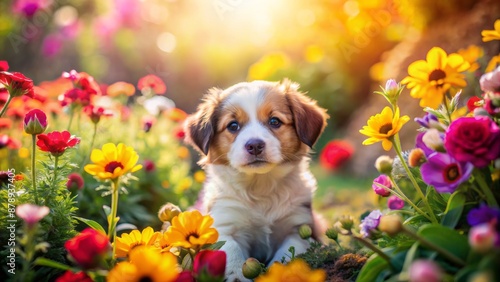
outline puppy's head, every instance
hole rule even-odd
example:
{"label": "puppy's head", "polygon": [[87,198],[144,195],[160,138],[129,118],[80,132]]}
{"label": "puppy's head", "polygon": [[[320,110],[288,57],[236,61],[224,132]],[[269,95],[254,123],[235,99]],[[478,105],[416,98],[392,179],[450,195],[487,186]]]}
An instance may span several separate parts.
{"label": "puppy's head", "polygon": [[200,162],[205,163],[229,165],[242,172],[249,173],[267,173],[277,165],[288,162],[295,162],[301,160],[317,140],[325,127],[328,116],[325,110],[316,105],[316,103],[298,90],[298,84],[286,80],[280,83],[261,81],[237,84],[225,90],[213,89],[206,94],[196,113],[190,116],[186,123],[186,141],[191,144],[206,157]]}

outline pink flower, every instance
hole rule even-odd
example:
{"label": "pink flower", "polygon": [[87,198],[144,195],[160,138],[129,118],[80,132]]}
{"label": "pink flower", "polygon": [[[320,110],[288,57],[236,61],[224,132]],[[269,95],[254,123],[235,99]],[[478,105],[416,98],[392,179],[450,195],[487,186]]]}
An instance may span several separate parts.
{"label": "pink flower", "polygon": [[480,85],[482,90],[486,92],[495,92],[500,91],[500,66],[493,71],[485,74],[481,76],[480,81]]}
{"label": "pink flower", "polygon": [[29,18],[33,17],[35,13],[39,10],[48,8],[52,3],[52,1],[50,0],[18,0],[14,2],[13,6],[13,10],[15,13],[22,14]]}
{"label": "pink flower", "polygon": [[225,270],[226,264],[226,252],[222,251],[203,250],[198,253],[195,257],[193,267],[193,271],[197,276],[199,281],[209,281],[208,278],[224,277]]}
{"label": "pink flower", "polygon": [[87,114],[93,123],[97,124],[100,120],[102,116],[107,117],[113,116],[113,112],[112,111],[99,106],[89,105],[83,109],[83,110],[85,114]]}
{"label": "pink flower", "polygon": [[16,215],[19,217],[30,227],[34,226],[37,223],[43,218],[47,215],[48,215],[50,211],[48,207],[44,206],[39,206],[31,204],[22,204],[16,207]]}
{"label": "pink flower", "polygon": [[144,166],[146,172],[151,172],[155,170],[156,169],[155,167],[155,163],[153,161],[149,160],[144,160],[143,166]]}
{"label": "pink flower", "polygon": [[500,128],[490,118],[483,116],[477,116],[475,117],[462,117],[457,119],[451,123],[446,132],[444,144],[448,153],[460,162],[470,162],[475,166],[481,168],[486,166],[493,160],[500,156]]}
{"label": "pink flower", "polygon": [[379,196],[385,197],[389,196],[391,194],[389,190],[387,190],[380,186],[385,186],[386,188],[391,189],[392,187],[392,183],[390,179],[387,175],[382,174],[373,180],[372,188],[376,194],[381,195]]}
{"label": "pink flower", "polygon": [[139,79],[138,84],[138,89],[142,92],[151,91],[155,94],[162,94],[166,92],[166,86],[162,79],[155,75],[151,74],[143,77]]}
{"label": "pink flower", "polygon": [[409,271],[409,282],[440,282],[443,275],[443,271],[441,269],[437,264],[432,261],[428,260],[416,260],[411,264]]}
{"label": "pink flower", "polygon": [[42,110],[38,109],[33,109],[26,113],[26,114],[24,118],[24,131],[28,134],[37,135],[43,133],[46,129],[48,125],[47,121],[47,117],[46,115]]}
{"label": "pink flower", "polygon": [[66,184],[67,189],[70,190],[78,190],[82,189],[84,185],[84,181],[82,176],[78,173],[72,173],[68,175],[68,180]]}
{"label": "pink flower", "polygon": [[470,229],[469,236],[469,243],[472,248],[476,251],[480,253],[485,253],[491,250],[495,247],[498,247],[500,242],[500,237],[498,233],[495,229],[496,222],[494,219],[492,222],[480,224],[475,226]]}
{"label": "pink flower", "polygon": [[405,204],[405,202],[397,196],[393,195],[388,198],[387,204],[389,209],[394,210],[399,210],[403,208]]}
{"label": "pink flower", "polygon": [[10,149],[17,149],[21,147],[21,143],[17,140],[12,138],[7,135],[3,134],[0,134],[0,149],[6,148],[6,147]]}
{"label": "pink flower", "polygon": [[63,39],[60,35],[54,34],[49,34],[44,38],[41,49],[42,54],[46,57],[51,58],[59,54],[63,46]]}

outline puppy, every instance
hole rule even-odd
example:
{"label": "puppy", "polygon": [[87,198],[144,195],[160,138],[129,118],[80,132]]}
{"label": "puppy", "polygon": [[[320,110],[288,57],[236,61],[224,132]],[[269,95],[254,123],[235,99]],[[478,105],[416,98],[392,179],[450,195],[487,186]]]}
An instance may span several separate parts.
{"label": "puppy", "polygon": [[315,229],[315,222],[311,208],[312,194],[316,187],[316,181],[308,169],[308,152],[315,143],[325,127],[328,116],[324,110],[298,90],[298,84],[286,80],[280,83],[261,81],[245,82],[237,84],[224,90],[212,89],[205,96],[196,113],[190,116],[186,122],[186,141],[202,153],[200,164],[206,169],[207,178],[203,192],[203,210],[214,218],[214,227],[219,231],[219,240],[226,242],[222,248],[227,254],[226,277],[228,281],[249,281],[242,276],[242,266],[247,258],[253,257],[267,264],[289,258],[289,248],[293,245],[296,254],[305,252],[309,245],[307,241],[301,239],[298,233],[298,227],[306,223]]}

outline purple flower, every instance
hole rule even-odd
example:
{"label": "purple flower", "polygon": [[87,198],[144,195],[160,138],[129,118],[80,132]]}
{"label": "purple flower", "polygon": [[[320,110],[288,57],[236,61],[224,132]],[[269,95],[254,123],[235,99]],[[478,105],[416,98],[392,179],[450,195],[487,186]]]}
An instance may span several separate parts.
{"label": "purple flower", "polygon": [[477,116],[473,117],[462,117],[457,119],[451,123],[446,132],[445,141],[444,145],[448,153],[454,157],[457,161],[464,162],[470,162],[475,166],[480,168],[488,165],[493,160],[500,156],[500,128],[490,118],[483,116]]}
{"label": "purple flower", "polygon": [[481,76],[480,81],[480,85],[482,90],[486,92],[491,91],[491,92],[495,92],[500,91],[500,66],[493,71],[485,74]]}
{"label": "purple flower", "polygon": [[500,209],[490,207],[483,203],[479,206],[481,207],[475,208],[470,210],[467,216],[467,220],[469,224],[469,225],[474,226],[485,223],[488,223],[495,219],[496,219],[497,222],[500,222]]}
{"label": "purple flower", "polygon": [[379,196],[385,197],[389,196],[391,194],[389,190],[387,190],[380,186],[381,185],[386,187],[389,189],[393,188],[392,187],[392,183],[390,179],[387,175],[382,174],[373,180],[372,188],[376,194],[381,195]]}
{"label": "purple flower", "polygon": [[361,231],[361,235],[366,238],[370,236],[372,230],[374,230],[378,227],[382,213],[380,210],[374,210],[367,216],[361,221],[360,227]]}
{"label": "purple flower", "polygon": [[422,179],[426,184],[434,186],[439,193],[453,193],[460,184],[468,179],[474,167],[470,162],[459,162],[449,155],[445,153],[434,153],[429,156],[427,162],[422,165],[421,168]]}
{"label": "purple flower", "polygon": [[387,204],[389,209],[394,210],[399,210],[403,208],[405,204],[405,202],[397,196],[393,195],[388,198]]}
{"label": "purple flower", "polygon": [[428,128],[431,128],[442,129],[443,127],[439,122],[438,118],[434,115],[430,113],[426,113],[426,115],[422,118],[415,118],[414,120],[422,126],[422,127],[430,129]]}

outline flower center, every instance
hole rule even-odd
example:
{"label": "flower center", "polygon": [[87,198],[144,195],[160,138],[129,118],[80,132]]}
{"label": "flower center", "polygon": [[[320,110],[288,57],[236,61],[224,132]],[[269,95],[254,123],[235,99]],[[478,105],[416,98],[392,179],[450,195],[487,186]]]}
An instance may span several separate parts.
{"label": "flower center", "polygon": [[446,74],[443,70],[439,69],[435,69],[430,73],[428,78],[430,82],[431,81],[436,81],[437,83],[436,87],[437,86],[439,87],[443,86],[444,83],[443,83],[442,79],[446,78]]}
{"label": "flower center", "polygon": [[147,276],[144,276],[140,277],[138,281],[141,282],[150,282],[154,281],[151,277]]}
{"label": "flower center", "polygon": [[460,171],[458,165],[456,164],[450,164],[444,168],[443,172],[444,180],[449,183],[453,183],[454,182],[458,179],[460,175]]}
{"label": "flower center", "polygon": [[105,171],[108,172],[113,173],[116,168],[121,167],[119,168],[123,169],[123,165],[119,162],[115,161],[113,161],[109,163],[105,166]]}
{"label": "flower center", "polygon": [[380,127],[379,132],[379,133],[384,134],[386,134],[393,129],[392,124],[393,123],[388,123],[390,124],[384,124],[384,125]]}
{"label": "flower center", "polygon": [[195,232],[191,232],[193,233],[188,233],[190,234],[186,235],[186,239],[188,242],[192,242],[191,241],[192,236],[194,239],[198,239],[199,237],[199,235]]}

